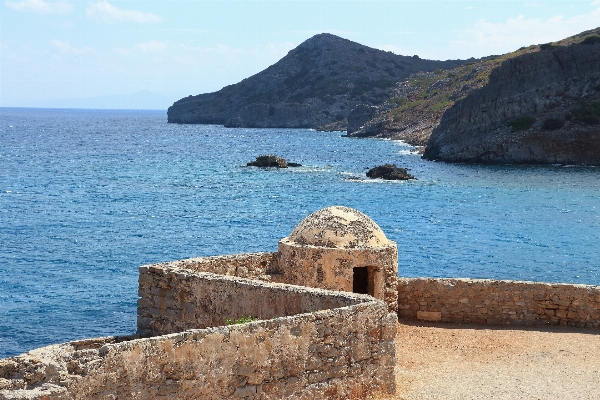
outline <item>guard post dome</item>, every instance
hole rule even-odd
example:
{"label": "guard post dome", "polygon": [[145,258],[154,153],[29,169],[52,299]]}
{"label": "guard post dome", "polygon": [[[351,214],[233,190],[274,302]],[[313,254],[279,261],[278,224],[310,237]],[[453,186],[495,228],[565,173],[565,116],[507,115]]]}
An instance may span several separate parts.
{"label": "guard post dome", "polygon": [[291,242],[300,245],[343,249],[366,248],[376,248],[389,246],[389,241],[378,225],[368,216],[357,210],[342,206],[332,206],[315,212],[306,217],[292,232],[287,239]]}

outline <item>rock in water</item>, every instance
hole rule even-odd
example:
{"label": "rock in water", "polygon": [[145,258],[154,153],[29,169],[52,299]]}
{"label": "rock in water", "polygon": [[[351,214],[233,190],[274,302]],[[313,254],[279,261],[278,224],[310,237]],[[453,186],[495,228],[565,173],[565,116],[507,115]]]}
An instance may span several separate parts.
{"label": "rock in water", "polygon": [[394,164],[384,164],[384,165],[373,168],[369,170],[366,174],[368,178],[374,179],[381,178],[385,180],[404,180],[415,179],[415,177],[408,173],[407,169],[398,167]]}
{"label": "rock in water", "polygon": [[283,158],[278,157],[274,155],[262,155],[257,157],[255,161],[247,163],[247,166],[251,166],[262,167],[288,168],[288,162]]}

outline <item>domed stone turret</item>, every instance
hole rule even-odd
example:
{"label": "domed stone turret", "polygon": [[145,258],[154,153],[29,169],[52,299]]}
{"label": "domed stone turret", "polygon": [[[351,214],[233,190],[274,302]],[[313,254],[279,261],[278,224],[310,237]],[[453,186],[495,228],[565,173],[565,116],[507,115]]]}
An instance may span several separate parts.
{"label": "domed stone turret", "polygon": [[388,239],[378,225],[366,215],[354,209],[342,206],[332,206],[312,213],[296,226],[289,236],[280,240],[278,248],[278,276],[273,274],[273,280],[285,283],[366,294],[371,295],[386,302],[390,311],[397,311],[397,245]]}
{"label": "domed stone turret", "polygon": [[342,206],[332,206],[313,213],[304,219],[289,235],[288,240],[297,244],[322,247],[348,249],[386,247],[390,244],[384,233],[372,219],[357,210]]}

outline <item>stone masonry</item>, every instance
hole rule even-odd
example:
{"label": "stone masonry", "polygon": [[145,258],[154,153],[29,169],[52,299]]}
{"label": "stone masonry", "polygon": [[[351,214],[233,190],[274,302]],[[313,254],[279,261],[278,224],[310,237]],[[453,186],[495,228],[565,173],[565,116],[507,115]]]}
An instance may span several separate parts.
{"label": "stone masonry", "polygon": [[600,325],[600,287],[596,286],[509,281],[454,279],[398,278],[398,287],[399,317],[429,321],[438,321],[458,323],[469,323],[493,325],[539,325],[546,324],[598,329]]}

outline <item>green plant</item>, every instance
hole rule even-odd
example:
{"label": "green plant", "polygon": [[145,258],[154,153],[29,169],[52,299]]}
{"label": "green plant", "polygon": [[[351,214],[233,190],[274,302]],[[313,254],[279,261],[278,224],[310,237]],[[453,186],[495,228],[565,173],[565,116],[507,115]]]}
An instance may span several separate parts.
{"label": "green plant", "polygon": [[512,129],[510,130],[513,132],[521,131],[529,129],[532,126],[536,119],[534,117],[528,116],[522,116],[515,119],[508,124]]}
{"label": "green plant", "polygon": [[558,118],[549,118],[544,121],[542,125],[542,129],[547,130],[556,130],[562,128],[566,122],[562,119]]}
{"label": "green plant", "polygon": [[258,321],[259,319],[260,318],[255,318],[250,315],[246,316],[242,316],[236,320],[232,320],[231,318],[226,318],[226,324],[229,325],[234,325],[241,324]]}
{"label": "green plant", "polygon": [[600,43],[600,36],[596,35],[590,35],[592,36],[588,36],[580,43],[585,44],[591,44]]}
{"label": "green plant", "polygon": [[600,100],[593,101],[583,101],[580,107],[572,111],[573,116],[575,119],[590,125],[596,125],[600,124]]}
{"label": "green plant", "polygon": [[541,50],[551,50],[557,47],[551,43],[547,43],[545,44],[541,44],[540,47]]}
{"label": "green plant", "polygon": [[402,106],[402,105],[406,104],[407,100],[406,98],[400,97],[394,97],[389,100],[390,103],[395,104],[398,106]]}

